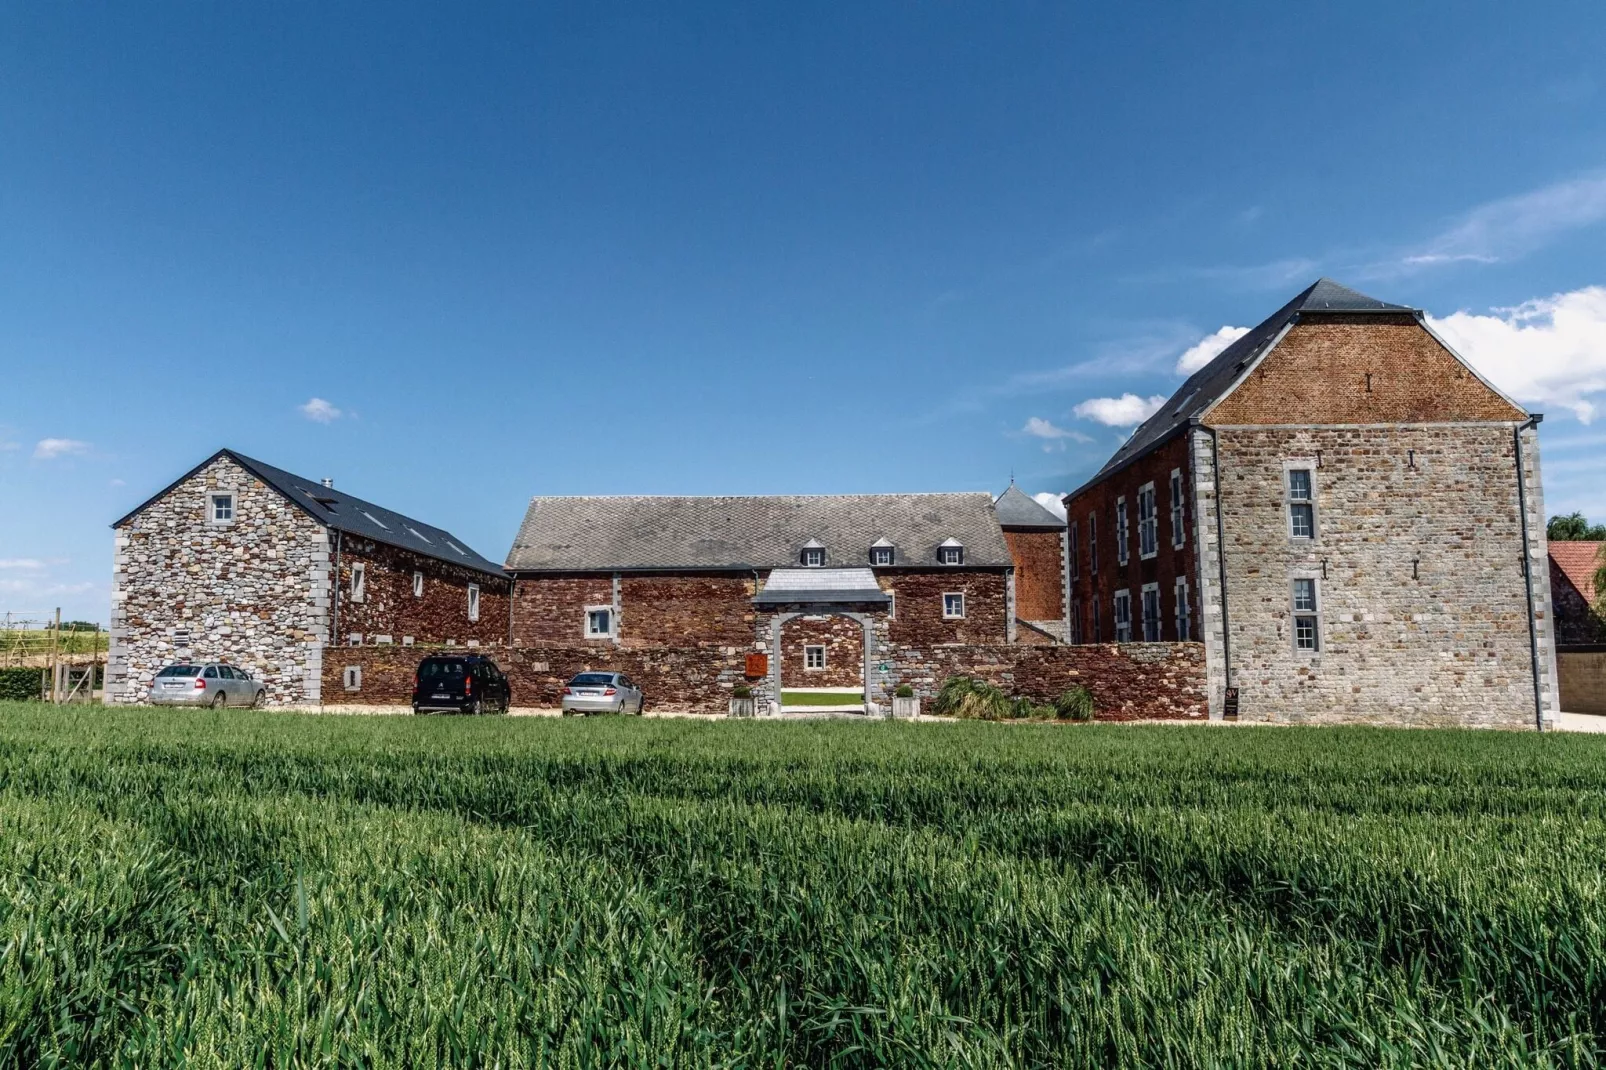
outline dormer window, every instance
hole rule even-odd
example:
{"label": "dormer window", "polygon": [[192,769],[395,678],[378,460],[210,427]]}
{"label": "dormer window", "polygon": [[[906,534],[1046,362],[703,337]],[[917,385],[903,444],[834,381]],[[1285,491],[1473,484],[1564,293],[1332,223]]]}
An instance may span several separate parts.
{"label": "dormer window", "polygon": [[801,564],[806,567],[823,567],[825,563],[825,547],[816,540],[810,539],[803,547],[801,553]]}
{"label": "dormer window", "polygon": [[870,551],[870,562],[873,567],[889,567],[893,565],[895,560],[895,549],[892,543],[883,537],[872,545]]}
{"label": "dormer window", "polygon": [[963,546],[956,539],[950,538],[938,546],[938,563],[944,565],[961,565],[963,561]]}

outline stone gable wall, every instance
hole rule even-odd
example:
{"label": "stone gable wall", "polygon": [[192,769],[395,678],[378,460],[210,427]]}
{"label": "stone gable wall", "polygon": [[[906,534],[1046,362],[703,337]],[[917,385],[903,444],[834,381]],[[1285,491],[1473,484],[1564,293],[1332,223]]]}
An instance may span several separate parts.
{"label": "stone gable wall", "polygon": [[[361,636],[361,644],[372,645],[380,636],[400,645],[408,636],[418,643],[494,644],[506,642],[509,628],[508,581],[388,545],[343,533],[338,536],[339,583],[333,642],[348,646],[353,636]],[[468,586],[473,582],[480,587],[479,621],[468,620]],[[353,567],[360,562],[364,568],[364,601],[352,601]],[[423,596],[414,597],[414,572],[424,573]]]}
{"label": "stone gable wall", "polygon": [[[227,457],[219,457],[133,516],[115,531],[113,597],[107,702],[144,702],[155,673],[166,664],[181,660],[221,660],[245,667],[264,684],[271,705],[317,702],[320,694],[321,652],[328,625],[330,549],[326,529]],[[235,496],[235,520],[226,527],[208,523],[209,491],[230,490]]]}
{"label": "stone gable wall", "polygon": [[[1219,434],[1231,664],[1242,719],[1302,722],[1381,721],[1400,723],[1533,727],[1536,715],[1518,490],[1511,426],[1428,425],[1396,428],[1221,428]],[[1284,492],[1286,461],[1309,459],[1315,485],[1317,538],[1289,539]],[[1316,654],[1297,652],[1291,632],[1290,582],[1296,575],[1318,579],[1322,650]]]}

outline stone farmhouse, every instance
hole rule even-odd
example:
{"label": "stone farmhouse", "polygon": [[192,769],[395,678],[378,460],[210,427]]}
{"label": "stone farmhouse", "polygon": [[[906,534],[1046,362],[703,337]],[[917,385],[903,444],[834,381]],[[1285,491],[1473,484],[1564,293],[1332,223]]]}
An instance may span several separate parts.
{"label": "stone farmhouse", "polygon": [[344,493],[326,481],[314,482],[224,448],[116,522],[111,640],[106,688],[107,702],[142,702],[158,669],[171,662],[195,658],[223,660],[243,667],[266,684],[269,704],[314,704],[361,689],[361,667],[327,655],[330,648],[428,644],[476,646],[506,641],[511,583],[503,570],[448,532]]}
{"label": "stone farmhouse", "polygon": [[1069,637],[1077,643],[1197,640],[1204,642],[1211,716],[1313,722],[1357,720],[1548,727],[1556,712],[1555,650],[1536,426],[1540,421],[1487,383],[1432,331],[1419,310],[1382,302],[1323,278],[1305,290],[1190,377],[1087,483],[1066,497]]}

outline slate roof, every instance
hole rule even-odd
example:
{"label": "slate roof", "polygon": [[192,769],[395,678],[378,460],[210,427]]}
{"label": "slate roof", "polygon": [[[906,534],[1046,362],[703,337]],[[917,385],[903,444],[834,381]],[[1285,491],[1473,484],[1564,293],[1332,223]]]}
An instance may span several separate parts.
{"label": "slate roof", "polygon": [[827,566],[867,565],[870,547],[881,537],[895,544],[895,565],[937,567],[937,545],[952,536],[964,544],[966,567],[1008,567],[1013,564],[989,493],[960,493],[805,496],[695,497],[639,496],[601,497],[535,497],[532,501],[505,564],[510,572],[764,569],[798,566],[803,543],[812,538],[825,545]]}
{"label": "slate roof", "polygon": [[853,602],[887,604],[892,600],[879,586],[872,570],[868,568],[777,568],[770,572],[764,587],[753,600],[757,605],[772,604]]}
{"label": "slate roof", "polygon": [[1594,574],[1600,563],[1599,554],[1606,543],[1595,541],[1556,540],[1548,543],[1549,556],[1588,603],[1595,599]]}
{"label": "slate roof", "polygon": [[501,567],[473,551],[464,541],[446,531],[333,488],[323,486],[320,481],[310,480],[225,448],[217,452],[112,525],[119,526],[221,456],[226,456],[256,476],[324,526],[418,553],[424,556],[500,577],[505,575]]}
{"label": "slate roof", "polygon": [[1227,348],[1182,384],[1160,409],[1144,422],[1082,489],[1149,453],[1227,394],[1247,364],[1258,357],[1304,312],[1417,314],[1417,309],[1377,300],[1326,278],[1321,278]]}
{"label": "slate roof", "polygon": [[1022,492],[1012,483],[995,502],[995,508],[1001,525],[1007,529],[1060,530],[1066,528],[1066,522],[1035,500]]}

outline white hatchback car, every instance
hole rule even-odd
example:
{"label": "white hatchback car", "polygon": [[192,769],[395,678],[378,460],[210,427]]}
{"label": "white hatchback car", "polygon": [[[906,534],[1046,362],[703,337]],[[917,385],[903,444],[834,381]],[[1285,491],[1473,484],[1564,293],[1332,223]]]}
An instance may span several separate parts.
{"label": "white hatchback car", "polygon": [[154,679],[148,697],[151,704],[158,705],[223,707],[228,706],[255,707],[266,699],[265,687],[242,668],[219,662],[173,664],[163,668]]}

